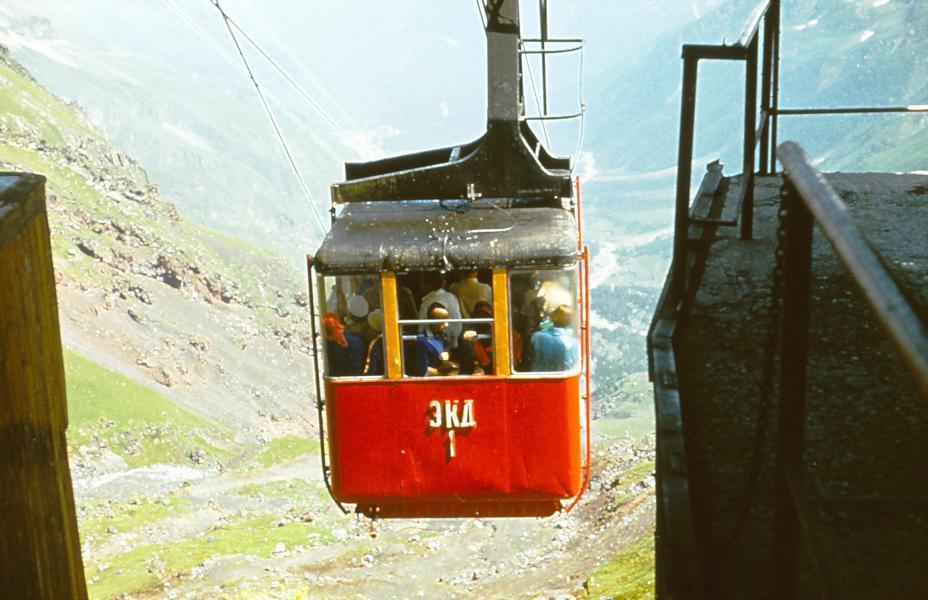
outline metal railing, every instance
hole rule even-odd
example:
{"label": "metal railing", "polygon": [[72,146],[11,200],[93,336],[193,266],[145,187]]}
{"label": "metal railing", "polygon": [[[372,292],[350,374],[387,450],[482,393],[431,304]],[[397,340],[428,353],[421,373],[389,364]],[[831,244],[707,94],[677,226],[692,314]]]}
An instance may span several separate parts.
{"label": "metal railing", "polygon": [[[776,564],[781,584],[780,597],[788,597],[796,587],[802,513],[800,505],[802,498],[801,481],[794,475],[802,470],[809,327],[810,323],[812,246],[813,227],[816,223],[868,304],[915,380],[924,399],[928,402],[928,330],[886,269],[879,255],[871,246],[848,214],[845,204],[818,170],[812,167],[800,146],[792,141],[779,146],[777,154],[784,169],[785,249],[780,384],[776,506],[777,512]],[[813,547],[805,550],[814,562],[818,561]]]}
{"label": "metal railing", "polygon": [[[682,46],[683,71],[673,261],[648,336],[650,377],[655,387],[655,412],[659,434],[657,442],[658,498],[657,590],[659,596],[701,595],[701,583],[690,503],[689,480],[673,339],[687,296],[688,247],[690,225],[732,225],[740,219],[741,239],[752,239],[755,165],[759,175],[776,174],[778,122],[780,116],[892,113],[928,113],[928,104],[888,107],[779,108],[780,0],[763,0],[757,4],[734,44]],[[738,202],[734,219],[691,218],[690,207],[698,66],[701,60],[745,61],[743,144],[743,184]],[[860,286],[875,293],[865,292],[919,382],[923,394],[928,398],[928,345],[922,324],[920,330],[909,309],[900,309],[898,290],[885,296],[892,284],[853,225],[832,218],[832,209],[824,209],[830,216],[813,213],[848,264]],[[778,548],[778,568],[789,564],[795,573],[799,520],[797,507],[801,491],[796,477],[797,445],[780,449],[787,464],[782,466],[778,500],[791,505],[792,520],[787,516]],[[811,201],[817,206],[835,207],[836,195],[808,164],[797,145],[788,142],[778,152],[797,196],[827,199]],[[785,422],[795,429],[781,433],[780,441],[788,447],[788,440],[801,439],[801,421],[796,422],[795,401],[786,409],[795,411]],[[710,167],[695,199],[718,188],[706,180],[720,175]],[[805,362],[790,351],[791,369],[804,369]],[[785,388],[795,394],[801,380],[794,373]],[[797,307],[794,302],[785,318],[795,320]],[[789,275],[795,280],[803,268]],[[760,93],[758,98],[758,66],[760,70]]]}
{"label": "metal railing", "polygon": [[[842,107],[779,108],[780,0],[762,0],[755,7],[735,43],[730,45],[687,44],[682,47],[683,75],[675,211],[675,232],[671,287],[676,297],[682,298],[685,289],[687,242],[695,124],[695,106],[699,60],[745,61],[743,145],[743,186],[738,200],[741,238],[747,240],[753,238],[753,206],[755,166],[759,167],[758,175],[776,174],[776,156],[772,150],[777,144],[779,116],[871,114],[878,113],[928,113],[928,104],[884,107],[876,106]],[[759,108],[757,89],[759,63],[760,67],[760,89]]]}
{"label": "metal railing", "polygon": [[[753,212],[753,182],[756,150],[759,142],[762,170],[765,175],[771,141],[775,142],[775,132],[770,132],[771,115],[776,113],[779,54],[779,0],[762,0],[751,14],[735,45],[684,45],[681,52],[684,63],[683,74],[676,196],[675,235],[672,271],[672,294],[681,298],[685,288],[687,231],[689,223],[688,207],[691,186],[698,68],[699,60],[732,60],[745,62],[743,157],[744,180],[740,202],[743,216]],[[758,107],[757,89],[758,65],[761,31],[763,36],[762,80],[760,124],[755,123]],[[741,239],[751,239],[754,221],[749,217],[741,220]]]}

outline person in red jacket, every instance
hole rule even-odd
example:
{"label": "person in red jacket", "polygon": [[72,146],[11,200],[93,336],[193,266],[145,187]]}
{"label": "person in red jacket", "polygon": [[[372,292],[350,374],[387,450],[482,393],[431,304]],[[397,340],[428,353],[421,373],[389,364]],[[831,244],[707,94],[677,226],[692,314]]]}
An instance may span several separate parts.
{"label": "person in red jacket", "polygon": [[[459,354],[462,367],[462,374],[482,375],[487,374],[493,375],[495,371],[493,360],[494,346],[492,342],[492,324],[488,323],[475,324],[474,328],[466,331],[462,334]],[[487,301],[477,301],[474,306],[471,316],[473,318],[492,318],[492,307]],[[521,360],[522,345],[521,336],[513,329],[511,333],[512,355],[515,365]]]}

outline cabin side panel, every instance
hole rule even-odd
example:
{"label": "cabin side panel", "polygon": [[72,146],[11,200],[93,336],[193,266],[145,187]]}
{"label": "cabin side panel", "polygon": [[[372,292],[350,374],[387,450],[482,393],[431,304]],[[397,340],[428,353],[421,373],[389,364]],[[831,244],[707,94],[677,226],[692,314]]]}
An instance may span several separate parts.
{"label": "cabin side panel", "polygon": [[580,420],[578,396],[579,376],[563,378],[525,379],[480,378],[471,380],[433,378],[412,382],[327,382],[327,409],[329,416],[329,437],[333,467],[333,490],[338,501],[376,505],[402,501],[424,502],[565,499],[577,494],[580,483]]}

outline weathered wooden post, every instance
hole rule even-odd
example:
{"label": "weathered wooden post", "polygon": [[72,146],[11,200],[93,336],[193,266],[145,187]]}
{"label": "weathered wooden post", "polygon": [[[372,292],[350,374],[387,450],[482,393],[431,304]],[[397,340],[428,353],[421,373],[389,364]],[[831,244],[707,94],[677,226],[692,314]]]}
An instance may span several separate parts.
{"label": "weathered wooden post", "polygon": [[0,584],[3,597],[51,599],[87,598],[66,444],[67,406],[54,275],[45,200],[45,178],[35,174],[0,173]]}

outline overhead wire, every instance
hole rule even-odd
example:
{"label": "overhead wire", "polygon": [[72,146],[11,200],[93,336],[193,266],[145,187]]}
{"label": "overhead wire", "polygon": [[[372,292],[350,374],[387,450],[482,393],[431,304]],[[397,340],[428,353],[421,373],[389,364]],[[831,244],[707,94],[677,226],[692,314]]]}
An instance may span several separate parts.
{"label": "overhead wire", "polygon": [[257,92],[268,117],[271,122],[280,142],[309,205],[323,234],[327,233],[326,228],[309,190],[298,168],[284,136],[270,108],[240,45],[227,15],[221,6],[219,0],[210,0],[220,13],[251,80]]}
{"label": "overhead wire", "polygon": [[[219,44],[181,9],[174,4],[172,0],[162,0],[165,4],[193,30],[238,73],[246,77],[249,75],[242,67],[241,63],[237,61]],[[271,92],[266,90],[266,95],[274,104],[276,108],[284,114],[305,133],[313,139],[316,144],[334,158],[340,161],[345,162],[345,156],[334,148],[325,140],[315,133],[312,129],[304,120],[289,109],[284,102]]]}
{"label": "overhead wire", "polygon": [[487,23],[486,19],[485,6],[481,0],[475,0],[482,24],[485,31],[487,30]]}
{"label": "overhead wire", "polygon": [[244,4],[253,18],[261,27],[279,46],[285,56],[295,63],[300,72],[330,105],[342,123],[346,123],[353,129],[358,129],[356,122],[342,107],[341,103],[335,99],[322,82],[315,77],[299,56],[290,50],[287,44],[277,33],[274,27],[272,27],[262,15],[261,11],[255,9],[250,0],[245,0]]}
{"label": "overhead wire", "polygon": [[[547,115],[542,112],[541,105],[533,74],[530,55],[523,54],[529,75],[530,82],[537,111],[542,118],[540,121],[546,146],[549,148],[551,147],[544,119]],[[526,45],[520,40],[520,47],[524,50]]]}
{"label": "overhead wire", "polygon": [[295,81],[279,66],[275,60],[262,49],[260,45],[239,26],[235,20],[230,17],[223,11],[224,18],[229,23],[254,47],[263,58],[268,61],[271,65],[297,92],[302,97],[319,113],[327,123],[341,135],[347,145],[351,147],[361,156],[370,161],[370,156],[353,142],[350,137],[326,111],[302,89],[302,87]]}
{"label": "overhead wire", "polygon": [[[272,59],[248,33],[243,30],[231,16],[223,12],[232,24],[244,37],[285,79],[316,111],[341,137],[345,144],[351,148],[366,160],[370,160],[370,156],[361,148],[353,142],[350,135],[316,102]],[[163,0],[168,6],[202,37],[217,51],[224,55],[227,61],[235,62],[222,47],[217,44],[214,40],[185,13],[170,0]],[[282,40],[278,38],[282,45]],[[280,101],[276,99],[280,106]]]}
{"label": "overhead wire", "polygon": [[[579,51],[578,84],[578,100],[580,112],[580,123],[577,146],[575,153],[574,159],[570,164],[570,173],[572,174],[579,160],[584,136],[584,131],[586,107],[584,102],[583,93],[584,53],[585,55],[584,45],[581,43]],[[584,40],[583,13],[583,0],[579,1],[579,28],[580,38]]]}

